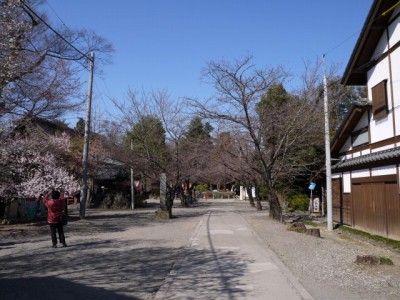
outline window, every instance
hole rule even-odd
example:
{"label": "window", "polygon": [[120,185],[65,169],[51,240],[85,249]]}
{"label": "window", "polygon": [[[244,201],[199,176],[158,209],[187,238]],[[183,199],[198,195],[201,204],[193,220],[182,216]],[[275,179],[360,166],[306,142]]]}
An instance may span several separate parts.
{"label": "window", "polygon": [[355,147],[367,144],[369,143],[369,138],[368,129],[367,127],[352,133],[351,138],[352,142],[352,146]]}
{"label": "window", "polygon": [[386,86],[387,80],[384,80],[372,88],[372,104],[373,116],[374,120],[378,120],[386,116],[387,114],[387,93]]}

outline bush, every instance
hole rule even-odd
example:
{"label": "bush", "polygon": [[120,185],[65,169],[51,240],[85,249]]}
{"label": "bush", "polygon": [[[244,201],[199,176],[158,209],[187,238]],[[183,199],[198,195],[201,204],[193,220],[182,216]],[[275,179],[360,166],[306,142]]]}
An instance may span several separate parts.
{"label": "bush", "polygon": [[200,192],[204,192],[208,191],[208,185],[206,184],[199,184],[195,186],[196,190],[196,191]]}
{"label": "bush", "polygon": [[380,257],[380,264],[389,265],[394,265],[393,261],[389,258],[385,257]]}
{"label": "bush", "polygon": [[120,209],[129,208],[130,206],[130,200],[126,198],[126,196],[122,193],[112,193],[110,192],[105,195],[102,201],[101,206],[102,208],[113,209]]}
{"label": "bush", "polygon": [[114,196],[113,208],[119,209],[128,208],[130,207],[130,200],[125,197],[123,193],[116,193]]}
{"label": "bush", "polygon": [[291,211],[297,211],[295,210],[303,211],[307,211],[309,208],[309,201],[310,201],[308,196],[304,194],[296,194],[289,199],[288,206]]}

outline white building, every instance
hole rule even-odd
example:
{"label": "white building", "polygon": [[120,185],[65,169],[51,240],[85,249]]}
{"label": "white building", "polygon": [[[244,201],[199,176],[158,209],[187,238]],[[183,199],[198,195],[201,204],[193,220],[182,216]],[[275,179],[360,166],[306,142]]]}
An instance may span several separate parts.
{"label": "white building", "polygon": [[333,201],[334,221],[349,225],[355,228],[375,234],[395,239],[400,239],[400,200],[399,195],[400,137],[400,6],[397,0],[375,0],[367,17],[342,79],[342,84],[350,86],[362,85],[367,87],[368,99],[355,105],[341,126],[332,144],[332,157],[342,160],[332,167]]}

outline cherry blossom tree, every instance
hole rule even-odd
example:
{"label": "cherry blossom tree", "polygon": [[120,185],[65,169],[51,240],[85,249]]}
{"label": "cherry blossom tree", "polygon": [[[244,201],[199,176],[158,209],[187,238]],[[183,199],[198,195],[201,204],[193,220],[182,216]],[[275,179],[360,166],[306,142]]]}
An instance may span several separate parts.
{"label": "cherry blossom tree", "polygon": [[35,197],[46,191],[51,187],[71,193],[79,190],[80,186],[79,182],[68,169],[68,165],[62,158],[66,156],[70,148],[70,138],[65,134],[57,136],[53,136],[46,141],[18,136],[7,140],[0,149],[0,196],[5,198],[14,196],[23,197]]}

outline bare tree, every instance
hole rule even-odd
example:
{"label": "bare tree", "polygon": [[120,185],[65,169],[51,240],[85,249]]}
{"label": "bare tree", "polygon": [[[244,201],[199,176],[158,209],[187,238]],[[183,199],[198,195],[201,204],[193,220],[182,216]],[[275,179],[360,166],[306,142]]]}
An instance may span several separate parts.
{"label": "bare tree", "polygon": [[[143,92],[139,98],[136,92],[129,91],[128,96],[127,103],[123,104],[116,101],[114,103],[123,116],[122,122],[124,124],[129,137],[133,139],[134,149],[131,153],[131,158],[130,163],[145,176],[153,181],[159,182],[161,173],[165,173],[167,177],[167,198],[165,203],[160,203],[160,210],[167,212],[170,218],[172,215],[172,206],[177,192],[181,186],[191,175],[192,170],[190,164],[190,159],[184,156],[183,144],[188,123],[188,119],[184,112],[184,104],[181,100],[172,101],[166,91],[162,91],[147,93]],[[157,121],[148,123],[154,125],[160,123],[164,132],[165,144],[154,145],[154,132],[150,126],[143,126],[143,121],[150,118]]]}
{"label": "bare tree", "polygon": [[[68,29],[54,29],[49,23],[45,14],[39,11],[42,1],[36,0],[5,0],[0,3],[1,12],[0,17],[0,113],[3,121],[38,116],[50,119],[57,118],[66,112],[75,110],[79,108],[84,98],[80,94],[81,83],[78,74],[81,69],[87,67],[88,61],[88,52],[97,51],[102,53],[105,61],[113,50],[111,45],[107,41],[91,32],[83,30],[77,31],[72,31]],[[103,56],[99,55],[101,61]]]}
{"label": "bare tree", "polygon": [[217,137],[213,153],[215,157],[213,160],[213,164],[217,166],[219,165],[223,165],[224,173],[228,173],[230,177],[244,187],[248,196],[250,205],[257,208],[257,210],[262,210],[261,199],[259,193],[256,194],[256,204],[254,201],[252,190],[253,186],[257,191],[262,181],[260,180],[259,175],[253,168],[254,162],[253,152],[254,147],[252,141],[249,139],[248,134],[243,134],[242,132],[231,129],[229,132],[224,132]]}
{"label": "bare tree", "polygon": [[252,57],[245,57],[244,59],[235,61],[231,63],[225,61],[217,62],[210,62],[204,71],[204,75],[209,79],[216,89],[216,93],[214,97],[205,103],[192,99],[192,104],[198,108],[200,114],[206,118],[218,121],[248,137],[252,147],[247,160],[249,167],[255,174],[254,178],[260,178],[267,188],[268,192],[271,217],[281,219],[282,210],[277,193],[276,185],[279,179],[294,173],[299,169],[300,160],[296,160],[296,153],[302,149],[314,126],[312,108],[316,105],[311,99],[300,97],[288,97],[287,102],[271,101],[269,106],[260,107],[260,101],[268,92],[271,88],[284,82],[288,74],[281,68],[257,68],[251,63]]}

